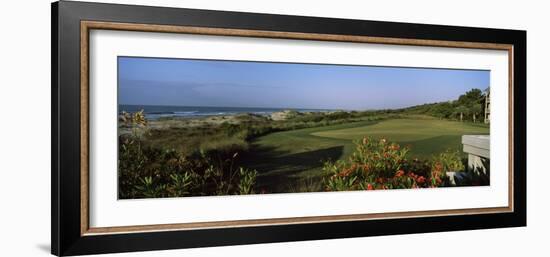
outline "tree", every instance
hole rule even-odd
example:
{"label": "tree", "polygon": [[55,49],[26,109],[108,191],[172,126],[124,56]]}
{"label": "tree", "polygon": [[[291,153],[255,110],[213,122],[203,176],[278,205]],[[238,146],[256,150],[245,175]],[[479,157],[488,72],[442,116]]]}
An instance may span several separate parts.
{"label": "tree", "polygon": [[444,119],[459,119],[460,121],[469,120],[476,122],[482,114],[484,105],[485,97],[482,91],[479,89],[474,88],[459,96],[457,100],[451,101],[419,105],[407,108],[401,111],[408,113],[423,114]]}
{"label": "tree", "polygon": [[457,108],[457,112],[461,113],[461,116],[471,117],[471,121],[476,122],[476,119],[482,111],[482,107],[481,103],[483,102],[484,98],[483,92],[479,89],[471,89],[471,90],[460,96],[457,101],[458,106]]}
{"label": "tree", "polygon": [[441,118],[450,118],[453,114],[453,105],[449,102],[443,102],[436,105],[434,105],[431,111],[432,115]]}
{"label": "tree", "polygon": [[479,89],[471,89],[471,90],[467,92],[459,97],[458,102],[460,105],[464,105],[468,106],[473,103],[477,103],[483,98],[483,94],[481,90]]}
{"label": "tree", "polygon": [[455,108],[455,115],[459,115],[459,118],[462,123],[463,119],[464,114],[468,112],[468,108],[467,107],[463,105],[459,105],[459,106]]}
{"label": "tree", "polygon": [[470,107],[470,111],[472,114],[474,124],[476,121],[476,115],[480,114],[482,110],[482,108],[481,104],[477,103],[473,103]]}

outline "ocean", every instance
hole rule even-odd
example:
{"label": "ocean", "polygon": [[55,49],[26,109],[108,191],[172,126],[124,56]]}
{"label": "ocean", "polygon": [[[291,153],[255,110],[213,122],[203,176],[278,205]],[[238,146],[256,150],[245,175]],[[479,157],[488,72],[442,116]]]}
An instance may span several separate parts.
{"label": "ocean", "polygon": [[186,106],[167,106],[145,105],[119,105],[119,113],[120,115],[123,111],[131,113],[143,110],[147,119],[154,120],[166,117],[175,117],[188,118],[223,115],[232,115],[242,113],[250,113],[252,114],[268,116],[275,112],[278,112],[286,110],[294,110],[300,112],[322,112],[331,111],[333,110],[321,109],[307,109],[285,108],[262,108],[240,107],[208,107]]}

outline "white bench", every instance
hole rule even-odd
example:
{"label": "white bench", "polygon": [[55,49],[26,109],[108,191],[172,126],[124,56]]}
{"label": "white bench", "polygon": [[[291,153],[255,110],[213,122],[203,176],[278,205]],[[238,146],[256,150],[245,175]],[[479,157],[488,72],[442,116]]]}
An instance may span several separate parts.
{"label": "white bench", "polygon": [[490,159],[490,139],[489,135],[463,135],[462,137],[463,151],[468,154],[468,165],[471,169],[473,166],[475,171],[480,167],[482,171],[485,172],[485,168],[482,163],[482,159]]}

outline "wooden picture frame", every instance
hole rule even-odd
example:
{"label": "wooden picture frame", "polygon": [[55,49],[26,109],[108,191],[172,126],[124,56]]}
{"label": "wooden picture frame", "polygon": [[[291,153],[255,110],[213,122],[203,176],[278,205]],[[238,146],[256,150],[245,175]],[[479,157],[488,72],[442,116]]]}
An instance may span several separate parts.
{"label": "wooden picture frame", "polygon": [[[61,1],[52,3],[52,255],[72,255],[230,245],[384,235],[522,226],[526,225],[526,31],[428,25],[261,14],[229,12]],[[182,223],[172,224],[154,224],[130,226],[89,227],[89,129],[89,36],[90,30],[132,31],[225,36],[384,44],[476,49],[495,49],[508,51],[509,82],[508,117],[509,129],[508,170],[508,207],[475,208],[446,210],[338,215]]]}

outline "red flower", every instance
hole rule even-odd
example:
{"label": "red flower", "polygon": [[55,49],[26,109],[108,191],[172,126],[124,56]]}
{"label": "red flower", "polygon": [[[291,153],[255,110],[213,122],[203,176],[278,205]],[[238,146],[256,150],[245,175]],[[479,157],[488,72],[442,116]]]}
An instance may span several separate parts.
{"label": "red flower", "polygon": [[395,175],[395,177],[401,177],[406,173],[402,170],[398,170]]}
{"label": "red flower", "polygon": [[426,180],[423,176],[419,176],[416,180],[417,183],[420,184],[424,184]]}
{"label": "red flower", "polygon": [[367,190],[374,190],[374,186],[373,188],[372,184],[368,183],[370,184],[367,184]]}

